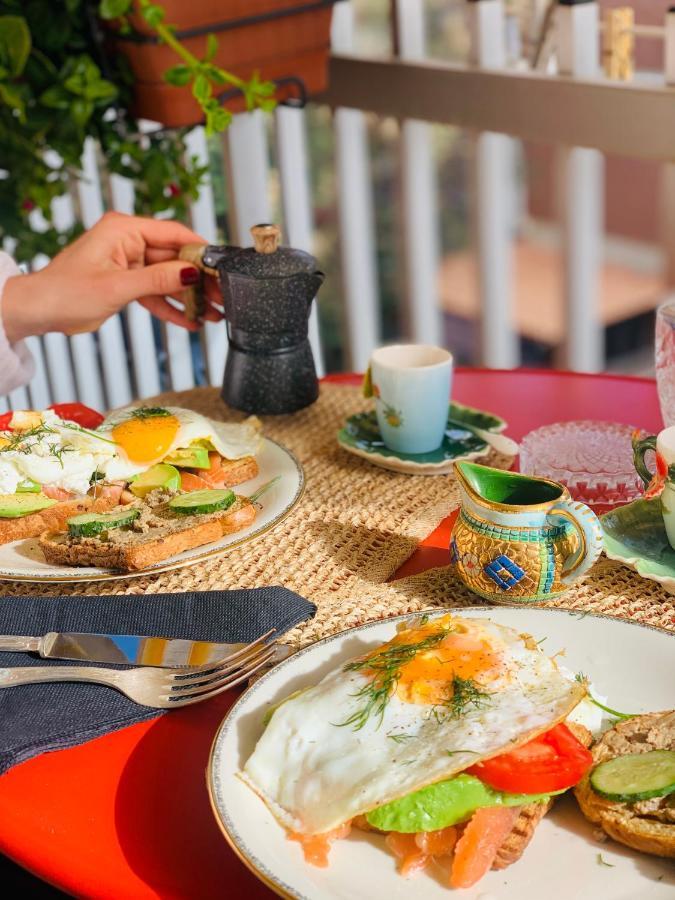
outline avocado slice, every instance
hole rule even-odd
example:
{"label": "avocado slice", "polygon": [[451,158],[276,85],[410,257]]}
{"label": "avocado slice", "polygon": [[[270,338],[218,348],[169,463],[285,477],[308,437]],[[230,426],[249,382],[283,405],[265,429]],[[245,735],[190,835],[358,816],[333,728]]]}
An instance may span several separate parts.
{"label": "avocado slice", "polygon": [[188,468],[209,469],[210,465],[208,451],[205,447],[194,447],[178,449],[165,458],[164,462],[171,465],[183,468]]}
{"label": "avocado slice", "polygon": [[171,465],[163,463],[151,467],[141,474],[130,483],[129,488],[132,493],[137,497],[142,498],[152,491],[158,489],[179,490],[181,483],[181,476],[177,469]]}
{"label": "avocado slice", "polygon": [[7,495],[0,495],[0,518],[16,518],[28,515],[48,508],[55,505],[57,501],[49,498],[43,494],[21,493]]}

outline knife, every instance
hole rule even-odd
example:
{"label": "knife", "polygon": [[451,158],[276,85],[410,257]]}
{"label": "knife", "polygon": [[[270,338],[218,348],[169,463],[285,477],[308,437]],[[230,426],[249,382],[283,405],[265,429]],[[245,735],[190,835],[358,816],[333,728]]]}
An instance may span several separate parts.
{"label": "knife", "polygon": [[[224,643],[134,635],[49,632],[42,637],[24,636],[0,636],[0,651],[26,651],[39,653],[40,657],[160,667],[189,667],[220,660],[249,646],[244,643]],[[274,662],[287,656],[291,649],[279,644]]]}

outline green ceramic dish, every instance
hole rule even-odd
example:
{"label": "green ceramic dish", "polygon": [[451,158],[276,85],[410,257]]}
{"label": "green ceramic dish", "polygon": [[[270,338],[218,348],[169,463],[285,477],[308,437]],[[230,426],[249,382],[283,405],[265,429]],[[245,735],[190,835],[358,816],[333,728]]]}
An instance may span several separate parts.
{"label": "green ceramic dish", "polygon": [[671,593],[675,593],[675,553],[668,541],[662,517],[660,499],[653,500],[637,500],[616,509],[602,516],[600,520],[603,528],[605,553],[610,558],[626,564],[644,577],[659,582]]}
{"label": "green ceramic dish", "polygon": [[451,471],[453,461],[460,459],[471,459],[485,456],[490,449],[485,441],[468,429],[463,429],[459,423],[496,433],[503,431],[506,427],[506,422],[496,415],[453,402],[449,406],[449,421],[442,445],[435,450],[424,454],[406,454],[387,449],[382,439],[374,411],[354,415],[348,418],[346,424],[338,433],[338,443],[347,451],[366,458],[372,462],[395,471],[417,474],[442,474]]}

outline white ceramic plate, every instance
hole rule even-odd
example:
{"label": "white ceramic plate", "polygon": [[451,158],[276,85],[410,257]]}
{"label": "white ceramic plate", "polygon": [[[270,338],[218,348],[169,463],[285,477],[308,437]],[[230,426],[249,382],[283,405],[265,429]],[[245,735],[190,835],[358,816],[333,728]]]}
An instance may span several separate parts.
{"label": "white ceramic plate", "polygon": [[[560,800],[542,822],[520,861],[507,869],[488,873],[474,888],[454,892],[426,872],[408,881],[395,872],[395,862],[380,836],[355,830],[349,838],[333,844],[329,868],[321,869],[304,864],[300,845],[291,841],[256,794],[236,776],[260,736],[265,710],[293,691],[316,682],[342,662],[391,638],[403,616],[349,630],[317,643],[289,658],[252,685],[233,707],[222,724],[214,742],[207,777],[212,806],[225,837],[248,867],[278,895],[306,900],[413,900],[543,900],[665,900],[675,895],[675,874],[671,862],[638,853],[613,842],[598,844],[571,795]],[[564,665],[572,671],[583,671],[614,708],[638,713],[675,706],[675,637],[663,631],[610,618],[562,610],[476,607],[452,611],[458,615],[487,618],[547,640],[544,645],[548,654],[564,650]]]}
{"label": "white ceramic plate", "polygon": [[304,488],[304,474],[300,464],[291,452],[271,439],[265,438],[256,457],[259,468],[259,475],[234,489],[243,495],[251,495],[260,487],[278,476],[279,480],[258,500],[258,512],[255,520],[249,528],[224,537],[220,540],[176,555],[139,572],[121,573],[96,567],[57,566],[46,563],[36,538],[0,545],[0,580],[69,583],[75,582],[126,579],[184,567],[224,553],[252,540],[274,527],[285,518],[299,501]]}

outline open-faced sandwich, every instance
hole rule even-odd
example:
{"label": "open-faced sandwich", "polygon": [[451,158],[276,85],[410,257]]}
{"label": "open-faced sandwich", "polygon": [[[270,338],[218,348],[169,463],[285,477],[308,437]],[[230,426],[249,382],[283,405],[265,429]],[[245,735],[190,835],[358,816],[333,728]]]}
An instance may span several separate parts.
{"label": "open-faced sandwich", "polygon": [[[32,410],[8,413],[0,417],[0,543],[57,532],[73,533],[69,520],[82,515],[94,515],[140,507],[138,502],[156,490],[172,492],[222,491],[258,475],[256,456],[261,440],[259,420],[251,418],[242,423],[218,423],[190,410],[171,407],[137,407],[118,411],[106,418],[80,404],[60,404],[43,411]],[[236,516],[236,503],[229,511],[227,528],[245,527],[244,516]]]}
{"label": "open-faced sandwich", "polygon": [[602,735],[592,748],[594,767],[575,788],[575,795],[585,816],[612,838],[635,849],[657,856],[675,858],[675,709],[625,718]]}
{"label": "open-faced sandwich", "polygon": [[47,562],[57,565],[102,567],[123,571],[139,571],[160,562],[176,554],[218,540],[225,535],[239,531],[253,523],[256,513],[255,506],[250,500],[226,488],[183,492],[157,488],[143,498],[106,513],[88,512],[66,519],[66,531],[47,531],[40,536],[39,543]]}
{"label": "open-faced sandwich", "polygon": [[529,636],[485,620],[447,616],[409,620],[389,642],[340,666],[316,685],[291,695],[268,712],[265,729],[240,776],[261,797],[292,840],[300,843],[307,863],[326,867],[331,843],[347,836],[353,827],[382,833],[381,850],[392,854],[403,877],[433,866],[452,888],[473,886],[491,868],[503,868],[518,860],[554,796],[577,784],[592,766],[589,731],[580,724],[587,704],[585,683],[563,673]]}

